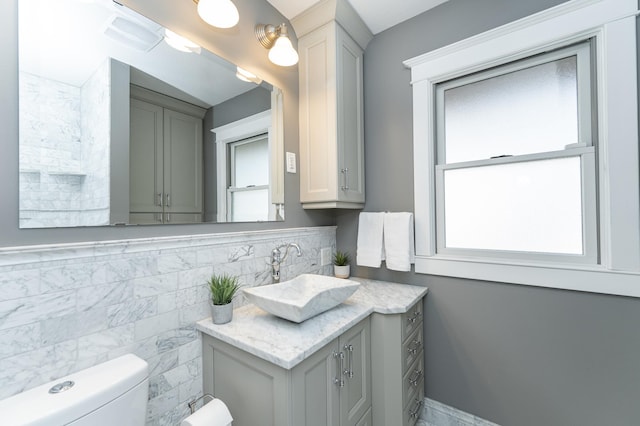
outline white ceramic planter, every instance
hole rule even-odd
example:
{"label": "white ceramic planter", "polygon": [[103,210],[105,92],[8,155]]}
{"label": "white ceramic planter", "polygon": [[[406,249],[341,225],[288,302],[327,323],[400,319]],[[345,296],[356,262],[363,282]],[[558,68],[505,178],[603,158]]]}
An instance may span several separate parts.
{"label": "white ceramic planter", "polygon": [[342,266],[334,265],[334,273],[335,277],[340,278],[349,278],[350,274],[350,265],[346,265]]}
{"label": "white ceramic planter", "polygon": [[229,322],[232,320],[233,312],[233,303],[229,303],[225,305],[215,305],[211,304],[211,316],[213,324],[224,324]]}

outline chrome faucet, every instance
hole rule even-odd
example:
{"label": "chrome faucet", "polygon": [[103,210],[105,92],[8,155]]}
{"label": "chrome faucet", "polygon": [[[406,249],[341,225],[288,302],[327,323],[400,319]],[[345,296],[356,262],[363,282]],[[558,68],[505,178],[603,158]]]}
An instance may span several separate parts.
{"label": "chrome faucet", "polygon": [[[295,248],[297,252],[298,257],[302,256],[302,252],[298,244],[294,243],[286,243],[273,249],[271,255],[272,278],[274,282],[280,282],[280,265],[285,261],[288,256],[290,248]],[[283,256],[281,250],[283,249],[285,250]]]}

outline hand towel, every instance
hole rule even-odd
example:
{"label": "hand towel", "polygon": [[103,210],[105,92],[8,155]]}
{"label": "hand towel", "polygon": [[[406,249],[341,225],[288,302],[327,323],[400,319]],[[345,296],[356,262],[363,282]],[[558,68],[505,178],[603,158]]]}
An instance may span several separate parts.
{"label": "hand towel", "polygon": [[400,212],[398,213],[386,213],[383,220],[384,238],[384,248],[386,260],[386,268],[398,271],[411,271],[411,264],[415,262],[414,229],[413,214],[406,212]]}
{"label": "hand towel", "polygon": [[384,213],[365,212],[361,212],[359,216],[357,243],[356,262],[358,266],[376,267],[380,267],[383,256],[383,227]]}

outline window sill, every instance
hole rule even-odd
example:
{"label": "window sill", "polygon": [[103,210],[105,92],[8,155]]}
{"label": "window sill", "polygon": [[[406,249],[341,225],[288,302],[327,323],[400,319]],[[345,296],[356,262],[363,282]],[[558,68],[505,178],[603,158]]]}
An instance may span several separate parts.
{"label": "window sill", "polygon": [[507,261],[484,261],[444,256],[416,256],[415,265],[415,272],[425,274],[480,280],[567,290],[571,290],[640,298],[640,273],[634,272],[608,270],[601,266],[560,265],[511,263]]}

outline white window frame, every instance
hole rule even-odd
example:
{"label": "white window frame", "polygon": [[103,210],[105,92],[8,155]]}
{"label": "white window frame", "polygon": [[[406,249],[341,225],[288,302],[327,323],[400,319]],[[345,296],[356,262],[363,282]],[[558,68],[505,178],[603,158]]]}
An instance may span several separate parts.
{"label": "white window frame", "polygon": [[[544,262],[595,264],[598,260],[598,249],[595,154],[593,144],[592,107],[591,52],[591,44],[588,41],[511,63],[436,85],[436,148],[437,152],[435,160],[436,186],[436,251],[446,255],[469,256],[481,256],[487,258],[533,260]],[[445,212],[444,175],[447,170],[466,169],[560,158],[579,157],[581,165],[582,235],[583,254],[579,255],[535,252],[501,251],[496,250],[455,248],[446,247],[444,222]],[[516,72],[527,68],[565,58],[572,56],[576,56],[578,91],[578,141],[562,150],[512,155],[508,157],[479,159],[455,163],[446,162],[445,156],[444,111],[444,92],[450,89],[485,80],[512,72]],[[505,151],[500,154],[511,154]]]}
{"label": "white window frame", "polygon": [[[256,185],[248,187],[236,187],[235,165],[236,163],[235,154],[235,148],[242,145],[255,142],[259,140],[267,139],[267,145],[268,143],[268,133],[262,133],[237,141],[228,142],[229,152],[230,183],[226,190],[227,192],[227,217],[229,221],[233,221],[234,215],[233,193],[238,192],[248,192],[269,189],[269,184],[260,185]],[[269,201],[268,216],[266,220],[268,220],[275,215],[275,209],[273,204]]]}
{"label": "white window frame", "polygon": [[[640,297],[640,168],[638,164],[638,141],[636,47],[637,0],[573,0],[487,32],[406,61],[405,65],[411,68],[413,95],[414,180],[416,242],[416,273],[422,273],[600,293]],[[591,265],[543,262],[538,259],[489,259],[480,256],[438,253],[436,249],[436,183],[435,86],[442,82],[589,39],[595,43],[598,136],[597,159],[599,262]]]}

